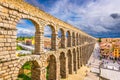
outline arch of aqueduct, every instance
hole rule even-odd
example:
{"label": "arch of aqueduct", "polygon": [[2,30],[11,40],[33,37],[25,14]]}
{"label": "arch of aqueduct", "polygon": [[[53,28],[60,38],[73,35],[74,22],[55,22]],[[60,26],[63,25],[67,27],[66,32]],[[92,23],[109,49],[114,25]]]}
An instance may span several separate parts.
{"label": "arch of aqueduct", "polygon": [[[40,10],[21,0],[0,0],[0,80],[16,80],[20,69],[25,62],[29,61],[33,62],[34,66],[32,69],[32,80],[46,80],[46,68],[48,64],[50,66],[48,70],[49,74],[49,80],[60,80],[60,78],[67,78],[68,76],[68,74],[74,74],[81,66],[86,64],[93,50],[95,42],[96,42],[95,38],[85,33],[69,24],[66,23],[48,14],[41,10]],[[34,24],[36,29],[35,36],[35,51],[33,55],[22,57],[17,57],[15,53],[16,53],[16,35],[17,31],[16,26],[20,19],[27,19],[31,20]],[[44,31],[44,27],[47,25],[51,26],[53,32],[52,35],[52,51],[44,52],[44,41],[43,37]],[[63,36],[62,39],[64,44],[62,44],[62,48],[58,48],[57,43],[57,35],[58,29],[61,29],[63,33],[62,36]],[[68,39],[65,38],[65,33],[68,32],[69,34]]]}

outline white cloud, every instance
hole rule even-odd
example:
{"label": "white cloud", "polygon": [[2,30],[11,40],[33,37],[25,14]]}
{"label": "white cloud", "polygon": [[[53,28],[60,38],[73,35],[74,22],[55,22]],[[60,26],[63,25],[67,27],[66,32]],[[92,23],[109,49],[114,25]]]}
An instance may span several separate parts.
{"label": "white cloud", "polygon": [[24,19],[22,19],[18,22],[17,27],[17,32],[18,36],[33,36],[35,33],[35,26],[30,20]]}
{"label": "white cloud", "polygon": [[[117,21],[110,16],[111,14],[115,13],[120,14],[120,0],[100,0],[92,1],[86,4],[81,6],[82,5],[76,5],[75,3],[71,3],[70,0],[58,0],[55,5],[53,5],[52,9],[53,10],[48,12],[55,16],[75,26],[83,30],[88,31],[90,29],[91,32],[106,32],[111,31],[111,27],[113,29],[115,29],[115,27],[112,27],[118,23],[118,21]],[[71,19],[70,18],[70,17],[75,17]],[[75,19],[77,18],[77,20],[73,20]]]}
{"label": "white cloud", "polygon": [[44,36],[51,36],[52,32],[51,28],[48,26],[47,25],[44,29]]}
{"label": "white cloud", "polygon": [[26,35],[29,36],[27,35],[32,36],[35,34],[35,31],[31,29],[28,28],[28,29],[20,27],[18,27],[17,30],[17,34],[20,35]]}

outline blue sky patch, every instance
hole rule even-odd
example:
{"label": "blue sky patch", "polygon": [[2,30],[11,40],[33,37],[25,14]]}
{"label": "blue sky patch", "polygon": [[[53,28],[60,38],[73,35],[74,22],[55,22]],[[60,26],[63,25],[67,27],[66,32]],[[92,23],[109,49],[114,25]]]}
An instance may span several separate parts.
{"label": "blue sky patch", "polygon": [[[120,33],[120,14],[120,4],[119,6],[120,0],[87,0],[24,0],[28,3],[37,7],[38,7],[48,13],[70,24],[78,28],[95,37],[120,37],[119,33]],[[22,29],[23,28],[30,30],[32,26],[31,27],[31,23],[24,21],[22,22],[26,22],[25,25],[21,26],[21,24],[17,26],[17,27]]]}

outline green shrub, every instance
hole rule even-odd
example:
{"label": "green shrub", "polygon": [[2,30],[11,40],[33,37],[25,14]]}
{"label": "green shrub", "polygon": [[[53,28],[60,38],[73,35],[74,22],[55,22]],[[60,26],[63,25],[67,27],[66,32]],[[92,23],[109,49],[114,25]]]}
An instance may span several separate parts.
{"label": "green shrub", "polygon": [[48,80],[49,73],[48,70],[49,67],[47,65],[46,69],[47,71],[46,76],[46,80]]}
{"label": "green shrub", "polygon": [[99,38],[98,42],[102,42],[101,38]]}
{"label": "green shrub", "polygon": [[31,80],[31,78],[24,74],[20,74],[19,76],[18,74],[18,80],[22,79],[23,80]]}
{"label": "green shrub", "polygon": [[32,62],[27,62],[22,66],[22,70],[23,69],[31,70],[32,64]]}
{"label": "green shrub", "polygon": [[23,48],[22,47],[17,45],[17,50],[23,50]]}

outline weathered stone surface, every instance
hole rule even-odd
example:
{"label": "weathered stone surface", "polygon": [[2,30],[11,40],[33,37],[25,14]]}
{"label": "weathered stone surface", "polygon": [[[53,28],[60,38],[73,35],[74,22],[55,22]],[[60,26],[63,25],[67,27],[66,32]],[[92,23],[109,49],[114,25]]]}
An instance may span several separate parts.
{"label": "weathered stone surface", "polygon": [[[77,73],[77,71],[81,66],[86,64],[93,50],[95,42],[96,42],[95,38],[74,27],[73,26],[62,21],[46,13],[39,9],[32,6],[27,3],[24,2],[24,0],[0,0],[0,80],[16,80],[19,73],[19,71],[24,64],[28,61],[31,61],[34,65],[33,69],[31,70],[33,74],[32,75],[32,80],[46,80],[46,71],[47,73],[46,67],[49,66],[48,73],[50,74],[48,78],[50,78],[47,80],[60,80],[60,78],[67,78],[69,73],[70,74]],[[34,54],[28,56],[22,57],[17,57],[16,54],[16,45],[17,31],[16,26],[20,19],[24,19],[23,18],[31,20],[34,24],[36,29],[35,36],[35,50]],[[52,46],[52,51],[46,52],[44,52],[44,39],[43,41],[44,34],[43,30],[45,26],[47,26],[48,25],[52,26],[53,33],[52,34],[52,41],[51,48]],[[58,34],[58,29],[62,29],[63,30],[62,35],[62,42],[60,48],[58,46],[57,36]],[[66,32],[68,32],[69,35],[67,39],[65,37]]]}

